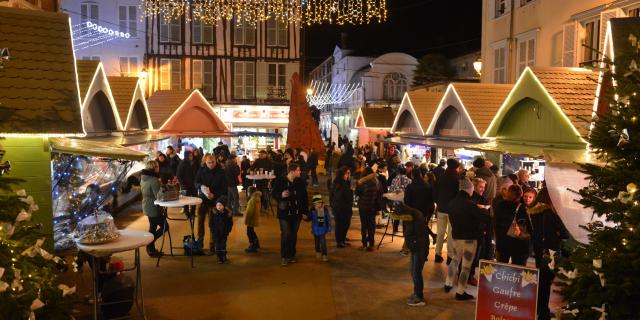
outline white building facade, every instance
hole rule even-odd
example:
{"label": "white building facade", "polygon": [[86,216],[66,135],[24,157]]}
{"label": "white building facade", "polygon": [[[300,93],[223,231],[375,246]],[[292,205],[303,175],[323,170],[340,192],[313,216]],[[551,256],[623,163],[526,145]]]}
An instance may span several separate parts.
{"label": "white building facade", "polygon": [[604,37],[608,20],[615,17],[636,16],[640,15],[640,1],[636,0],[503,0],[483,0],[482,25],[482,65],[481,82],[498,83],[513,83],[527,66],[577,67],[583,65],[588,65],[602,57],[598,53],[603,51]]}
{"label": "white building facade", "polygon": [[407,54],[396,52],[384,54],[378,57],[358,56],[351,51],[336,46],[333,55],[327,59],[310,73],[310,80],[330,83],[336,86],[354,84],[358,85],[349,99],[341,103],[329,105],[322,108],[320,128],[325,137],[329,136],[332,123],[337,126],[340,135],[347,135],[351,140],[355,140],[358,134],[355,124],[359,108],[378,107],[398,107],[405,92],[410,89],[413,78],[413,73],[418,63],[415,58]]}
{"label": "white building facade", "polygon": [[[107,76],[123,76],[138,77],[140,71],[143,67],[143,62],[145,51],[145,40],[144,23],[141,19],[141,14],[138,0],[60,0],[60,10],[71,17],[76,58],[80,60],[101,60]],[[86,27],[88,23],[116,32],[128,33],[128,37],[120,36],[111,36]]]}

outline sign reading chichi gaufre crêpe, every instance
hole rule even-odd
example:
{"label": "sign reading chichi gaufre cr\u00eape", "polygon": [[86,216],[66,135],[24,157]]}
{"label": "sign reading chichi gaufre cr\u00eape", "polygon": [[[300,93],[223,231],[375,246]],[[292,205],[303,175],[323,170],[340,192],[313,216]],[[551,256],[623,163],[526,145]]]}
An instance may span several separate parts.
{"label": "sign reading chichi gaufre cr\u00eape", "polygon": [[538,269],[527,268],[522,266],[499,263],[480,259],[479,272],[478,291],[476,305],[476,319],[481,320],[536,320],[536,315],[537,295],[539,274]]}

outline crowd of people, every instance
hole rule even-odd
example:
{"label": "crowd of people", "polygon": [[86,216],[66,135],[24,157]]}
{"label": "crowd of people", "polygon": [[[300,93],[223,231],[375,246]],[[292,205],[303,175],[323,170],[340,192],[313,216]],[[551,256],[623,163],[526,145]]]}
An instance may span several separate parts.
{"label": "crowd of people", "polygon": [[[325,205],[322,195],[316,192],[309,201],[309,176],[313,186],[318,186],[317,170],[319,155],[317,150],[306,151],[299,149],[273,150],[269,148],[259,151],[257,159],[252,162],[245,156],[240,160],[222,144],[211,153],[205,153],[201,150],[185,151],[182,161],[171,146],[164,154],[159,152],[155,160],[149,161],[142,175],[143,211],[149,218],[150,230],[157,240],[168,227],[159,209],[152,204],[160,184],[178,183],[186,195],[201,197],[203,201],[197,211],[197,242],[202,244],[205,232],[204,224],[208,217],[211,235],[210,254],[217,256],[220,263],[228,263],[226,252],[226,239],[231,229],[234,215],[242,215],[238,193],[239,185],[249,194],[244,217],[249,245],[244,251],[255,254],[261,247],[255,229],[259,224],[260,211],[271,206],[271,197],[275,200],[281,239],[281,265],[285,266],[296,262],[297,235],[302,220],[310,221],[317,257],[327,262],[327,234],[335,228],[335,244],[338,249],[350,246],[347,234],[353,217],[353,208],[357,208],[361,224],[361,251],[374,251],[376,220],[386,213],[394,212],[393,232],[398,232],[402,222],[405,241],[400,254],[409,255],[414,291],[406,303],[413,306],[425,305],[422,272],[429,253],[430,242],[435,245],[434,262],[448,264],[443,291],[455,290],[455,300],[469,300],[475,298],[466,291],[468,285],[477,285],[475,274],[480,258],[525,266],[531,255],[540,271],[539,319],[549,319],[548,303],[553,275],[548,265],[550,255],[560,253],[560,244],[567,234],[553,207],[546,187],[537,190],[529,181],[529,173],[523,169],[514,174],[499,176],[497,166],[484,158],[476,158],[472,168],[465,169],[457,159],[441,159],[438,164],[401,163],[399,154],[389,147],[383,157],[375,144],[355,149],[350,142],[340,141],[339,145],[328,143],[324,154],[329,202]],[[257,180],[252,187],[247,175],[252,172],[273,172],[275,180]],[[386,199],[383,195],[389,193],[404,193],[402,201]],[[183,212],[192,217],[196,216],[195,207],[186,207]],[[149,256],[161,255],[151,243],[148,248]],[[431,228],[434,214],[437,222],[436,233]],[[443,254],[445,243],[447,247],[446,259]]]}

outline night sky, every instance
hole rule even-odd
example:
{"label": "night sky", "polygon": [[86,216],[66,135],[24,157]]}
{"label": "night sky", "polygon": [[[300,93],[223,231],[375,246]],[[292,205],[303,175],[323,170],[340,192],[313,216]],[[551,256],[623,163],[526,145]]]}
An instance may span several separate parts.
{"label": "night sky", "polygon": [[397,51],[410,54],[418,58],[427,53],[441,53],[449,57],[453,57],[475,51],[480,50],[482,0],[388,0],[388,20],[381,24],[376,24],[356,26],[314,26],[306,29],[306,60],[305,65],[307,73],[329,56],[340,42],[342,32],[347,32],[348,36],[347,48],[356,50],[358,54],[376,56],[388,52]]}

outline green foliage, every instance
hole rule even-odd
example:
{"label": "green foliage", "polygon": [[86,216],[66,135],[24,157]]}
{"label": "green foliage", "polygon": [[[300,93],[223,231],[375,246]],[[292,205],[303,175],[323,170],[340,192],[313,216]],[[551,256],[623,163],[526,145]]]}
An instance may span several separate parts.
{"label": "green foliage", "polygon": [[[640,61],[640,57],[637,53],[632,56],[616,58],[615,73],[609,72],[605,75],[603,83],[604,93],[600,98],[607,104],[608,110],[599,113],[593,129],[589,137],[590,145],[599,157],[602,164],[592,163],[583,165],[580,170],[590,176],[590,186],[579,191],[582,197],[579,203],[592,209],[597,216],[606,218],[606,223],[595,222],[583,227],[589,231],[589,243],[581,245],[574,250],[570,258],[559,262],[564,271],[558,274],[562,288],[561,292],[568,304],[563,308],[567,311],[573,310],[575,314],[563,313],[563,319],[600,319],[601,311],[594,309],[606,306],[607,319],[640,319],[640,217],[639,192],[634,191],[640,183],[640,100],[640,74],[634,70],[629,70],[630,60]],[[568,277],[566,271],[577,270],[577,276],[572,279]],[[614,79],[617,86],[612,87],[607,79]]]}
{"label": "green foliage", "polygon": [[419,64],[414,72],[413,85],[416,86],[427,84],[435,82],[451,80],[455,76],[455,71],[446,57],[440,54],[427,54],[418,60]]}
{"label": "green foliage", "polygon": [[[32,223],[29,218],[32,211],[38,209],[32,199],[24,194],[18,195],[13,189],[20,180],[0,176],[0,268],[5,269],[0,279],[0,288],[5,287],[4,291],[0,293],[0,314],[2,319],[28,319],[32,311],[31,307],[34,300],[38,299],[44,303],[43,307],[33,310],[37,319],[70,319],[72,308],[75,302],[72,295],[63,296],[63,291],[59,288],[57,280],[59,269],[65,263],[60,258],[55,258],[36,245],[38,240],[46,238],[46,234],[42,233],[40,225]],[[16,220],[20,214],[20,219]]]}

